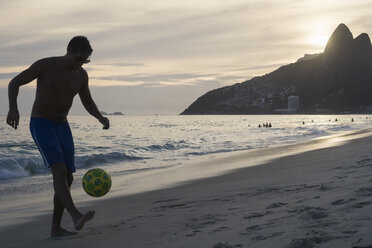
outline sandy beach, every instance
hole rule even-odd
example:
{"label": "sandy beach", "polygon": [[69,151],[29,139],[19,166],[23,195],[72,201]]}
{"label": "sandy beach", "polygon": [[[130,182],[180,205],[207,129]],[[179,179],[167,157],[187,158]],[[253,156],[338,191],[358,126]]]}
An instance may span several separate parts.
{"label": "sandy beach", "polygon": [[[160,181],[168,177],[185,179],[175,181],[173,186],[131,195],[120,196],[120,188],[116,190],[119,196],[95,201],[80,201],[76,198],[76,204],[84,211],[95,209],[97,214],[78,235],[61,238],[49,238],[51,211],[41,213],[35,209],[35,214],[25,222],[13,225],[11,220],[21,208],[14,210],[9,218],[0,230],[1,247],[91,247],[153,247],[188,248],[279,247],[293,248],[330,247],[372,247],[372,134],[370,130],[365,132],[329,138],[298,146],[267,148],[256,151],[233,153],[207,161],[197,161],[194,165],[150,175],[142,183],[149,186],[148,181]],[[65,227],[72,229],[71,219],[66,215],[63,221]]]}

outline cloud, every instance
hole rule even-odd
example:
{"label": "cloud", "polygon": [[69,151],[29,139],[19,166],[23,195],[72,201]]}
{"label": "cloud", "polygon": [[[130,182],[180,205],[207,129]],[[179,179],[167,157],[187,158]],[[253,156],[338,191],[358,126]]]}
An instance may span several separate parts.
{"label": "cloud", "polygon": [[[160,92],[166,92],[166,86],[172,90],[184,87],[183,91],[170,91],[175,100],[188,97],[189,101],[207,89],[243,81],[253,76],[267,73],[284,64],[294,62],[304,54],[322,52],[323,48],[309,44],[308,40],[314,32],[329,36],[341,21],[348,25],[355,36],[363,32],[371,32],[372,20],[369,16],[372,11],[372,2],[363,0],[346,1],[318,0],[249,0],[236,0],[226,1],[206,0],[202,1],[196,0],[183,1],[165,0],[154,1],[146,0],[131,1],[125,0],[78,0],[53,1],[37,0],[14,0],[12,1],[0,1],[0,73],[0,87],[6,87],[7,81],[16,74],[13,66],[24,67],[28,66],[40,58],[65,54],[68,41],[75,35],[86,34],[90,40],[94,50],[91,63],[85,68],[89,71],[92,85],[130,85],[131,94],[138,94],[138,98],[126,96],[134,101],[148,97],[161,101],[164,96]],[[160,93],[152,95],[150,89]],[[140,93],[145,88],[148,95]]]}
{"label": "cloud", "polygon": [[[68,41],[73,35],[84,33],[88,35],[95,50],[93,55],[97,61],[128,60],[135,64],[138,60],[145,61],[150,60],[156,62],[167,60],[183,61],[210,58],[214,57],[218,60],[246,56],[248,61],[254,58],[254,64],[261,64],[268,59],[268,54],[280,59],[285,58],[285,52],[280,53],[272,51],[284,50],[291,51],[290,60],[297,56],[314,51],[299,51],[302,47],[288,48],[296,43],[303,33],[308,32],[302,22],[307,19],[315,19],[320,13],[330,15],[341,12],[343,4],[339,7],[331,5],[329,1],[316,4],[312,1],[232,1],[222,4],[215,1],[203,1],[203,4],[193,5],[192,2],[164,1],[149,5],[149,1],[140,1],[133,3],[122,1],[109,1],[105,2],[95,1],[70,1],[50,4],[44,1],[33,0],[29,1],[15,1],[3,7],[8,10],[3,20],[10,18],[10,13],[17,9],[30,10],[30,13],[16,14],[22,20],[22,24],[17,22],[12,22],[2,26],[0,32],[8,34],[0,37],[0,52],[4,56],[17,58],[7,62],[15,64],[22,63],[26,64],[39,57],[64,53]],[[361,3],[360,1],[355,4],[350,4],[347,6],[356,11]],[[5,65],[5,61],[0,58],[0,65]]]}
{"label": "cloud", "polygon": [[[181,112],[197,98],[208,91],[223,86],[213,81],[205,81],[197,87],[190,85],[170,85],[166,87],[157,87],[158,84],[147,83],[142,85],[122,87],[124,86],[96,87],[91,87],[91,93],[99,109],[108,112],[120,111],[126,114],[178,114]],[[21,115],[30,115],[32,104],[35,96],[35,89],[25,87],[21,87],[18,99],[18,105]],[[5,115],[8,110],[7,88],[0,88],[0,115]],[[70,114],[87,114],[78,96],[77,96],[74,101]]]}
{"label": "cloud", "polygon": [[0,80],[3,79],[10,79],[16,76],[18,73],[14,72],[10,72],[12,73],[0,73]]}
{"label": "cloud", "polygon": [[91,77],[91,79],[110,80],[128,82],[140,82],[147,83],[152,82],[150,83],[161,82],[176,82],[178,81],[187,79],[188,80],[194,80],[202,78],[207,78],[216,77],[217,74],[195,74],[189,73],[169,74],[165,74],[163,75],[159,74],[155,75],[155,74],[150,75],[146,74],[142,74],[138,73],[140,74],[125,75],[121,75],[105,77]]}
{"label": "cloud", "polygon": [[[99,58],[105,59],[126,58],[154,58],[158,60],[170,59],[181,60],[187,57],[192,58],[202,58],[210,55],[224,57],[229,54],[234,57],[242,47],[246,50],[259,44],[260,37],[256,37],[264,28],[268,28],[268,21],[264,23],[264,18],[267,18],[266,12],[280,5],[269,2],[253,1],[249,4],[239,1],[234,1],[230,4],[220,5],[212,1],[207,1],[198,8],[189,4],[171,4],[170,0],[150,8],[145,1],[140,1],[137,6],[126,3],[120,3],[114,6],[109,4],[102,5],[95,1],[89,4],[73,4],[69,0],[66,5],[58,5],[49,12],[40,13],[49,6],[45,2],[35,1],[33,5],[25,3],[25,8],[29,8],[39,13],[25,16],[27,25],[10,26],[16,30],[6,36],[0,42],[10,55],[16,53],[19,49],[23,52],[31,51],[34,53],[38,51],[43,55],[49,52],[64,52],[68,39],[74,34],[82,32],[86,33],[91,39]],[[28,28],[30,26],[38,27],[38,29]],[[126,13],[124,16],[119,10]],[[42,5],[36,9],[37,4]],[[129,4],[129,10],[125,9]],[[105,11],[101,11],[104,6]],[[143,9],[142,13],[138,10]]]}
{"label": "cloud", "polygon": [[270,68],[268,69],[278,68],[282,66],[288,64],[286,63],[278,63],[276,64],[272,64],[256,66],[249,67],[237,69],[234,71],[247,71],[261,69],[266,69]]}
{"label": "cloud", "polygon": [[123,67],[134,67],[132,66],[136,67],[140,66],[141,67],[146,65],[143,63],[98,63],[95,65],[102,66],[100,65],[108,66],[106,65],[110,66]]}

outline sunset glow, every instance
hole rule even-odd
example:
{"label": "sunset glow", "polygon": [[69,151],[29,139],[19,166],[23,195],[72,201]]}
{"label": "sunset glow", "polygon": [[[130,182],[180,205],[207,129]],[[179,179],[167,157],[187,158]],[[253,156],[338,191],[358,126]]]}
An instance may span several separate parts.
{"label": "sunset glow", "polygon": [[[91,57],[91,63],[85,66],[90,78],[89,85],[102,87],[117,86],[116,91],[121,90],[124,98],[134,102],[149,101],[149,96],[144,94],[143,87],[158,87],[165,95],[183,92],[176,99],[183,98],[184,102],[168,102],[168,106],[174,106],[173,113],[177,113],[196,98],[210,90],[245,81],[253,77],[267,74],[308,54],[323,52],[328,39],[339,24],[344,22],[352,31],[355,37],[364,31],[371,37],[372,18],[368,18],[372,10],[372,2],[363,0],[345,1],[322,0],[284,1],[236,0],[177,1],[167,0],[155,1],[145,0],[132,1],[126,0],[110,0],[106,1],[90,0],[75,0],[57,1],[32,0],[26,1],[1,1],[0,30],[2,35],[0,42],[0,106],[8,106],[7,87],[13,77],[39,59],[52,56],[63,56],[66,52],[66,47],[69,40],[76,35],[84,35],[88,37],[94,51]],[[162,112],[150,103],[148,112]],[[152,93],[151,98],[167,101],[158,95]],[[133,105],[131,110],[136,114],[138,109]],[[7,109],[3,108],[0,113],[6,113]],[[32,105],[32,99],[28,99],[29,105]]]}
{"label": "sunset glow", "polygon": [[326,45],[329,38],[329,35],[321,34],[317,33],[317,34],[312,35],[309,40],[309,42],[312,46],[313,45],[317,46],[322,47],[324,48]]}

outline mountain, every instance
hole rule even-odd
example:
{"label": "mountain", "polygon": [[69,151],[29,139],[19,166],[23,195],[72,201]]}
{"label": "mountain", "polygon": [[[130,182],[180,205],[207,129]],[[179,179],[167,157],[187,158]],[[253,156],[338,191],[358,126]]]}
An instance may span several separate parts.
{"label": "mountain", "polygon": [[368,34],[364,33],[355,38],[345,24],[340,24],[332,34],[328,41],[323,53],[312,55],[306,55],[294,63],[283,66],[276,70],[263,76],[255,77],[250,80],[210,91],[200,97],[180,114],[269,114],[278,113],[278,109],[286,109],[288,105],[288,97],[293,95],[299,97],[299,108],[298,113],[361,113],[371,109],[372,103],[372,46]]}

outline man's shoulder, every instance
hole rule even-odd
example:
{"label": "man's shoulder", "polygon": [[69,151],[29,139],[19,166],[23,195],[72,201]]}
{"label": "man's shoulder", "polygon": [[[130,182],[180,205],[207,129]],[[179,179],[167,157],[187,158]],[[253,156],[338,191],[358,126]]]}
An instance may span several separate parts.
{"label": "man's shoulder", "polygon": [[47,58],[43,58],[36,61],[33,65],[34,66],[36,66],[40,68],[44,68],[46,69],[56,65],[57,63],[60,59],[60,57],[49,57]]}
{"label": "man's shoulder", "polygon": [[82,67],[80,67],[79,70],[80,73],[83,74],[88,75],[87,71]]}
{"label": "man's shoulder", "polygon": [[61,56],[54,56],[56,57],[51,57],[43,58],[39,60],[40,62],[45,64],[54,65],[61,61],[62,61],[63,57]]}
{"label": "man's shoulder", "polygon": [[79,68],[78,72],[83,79],[88,79],[88,74],[86,70],[82,67],[80,68]]}

